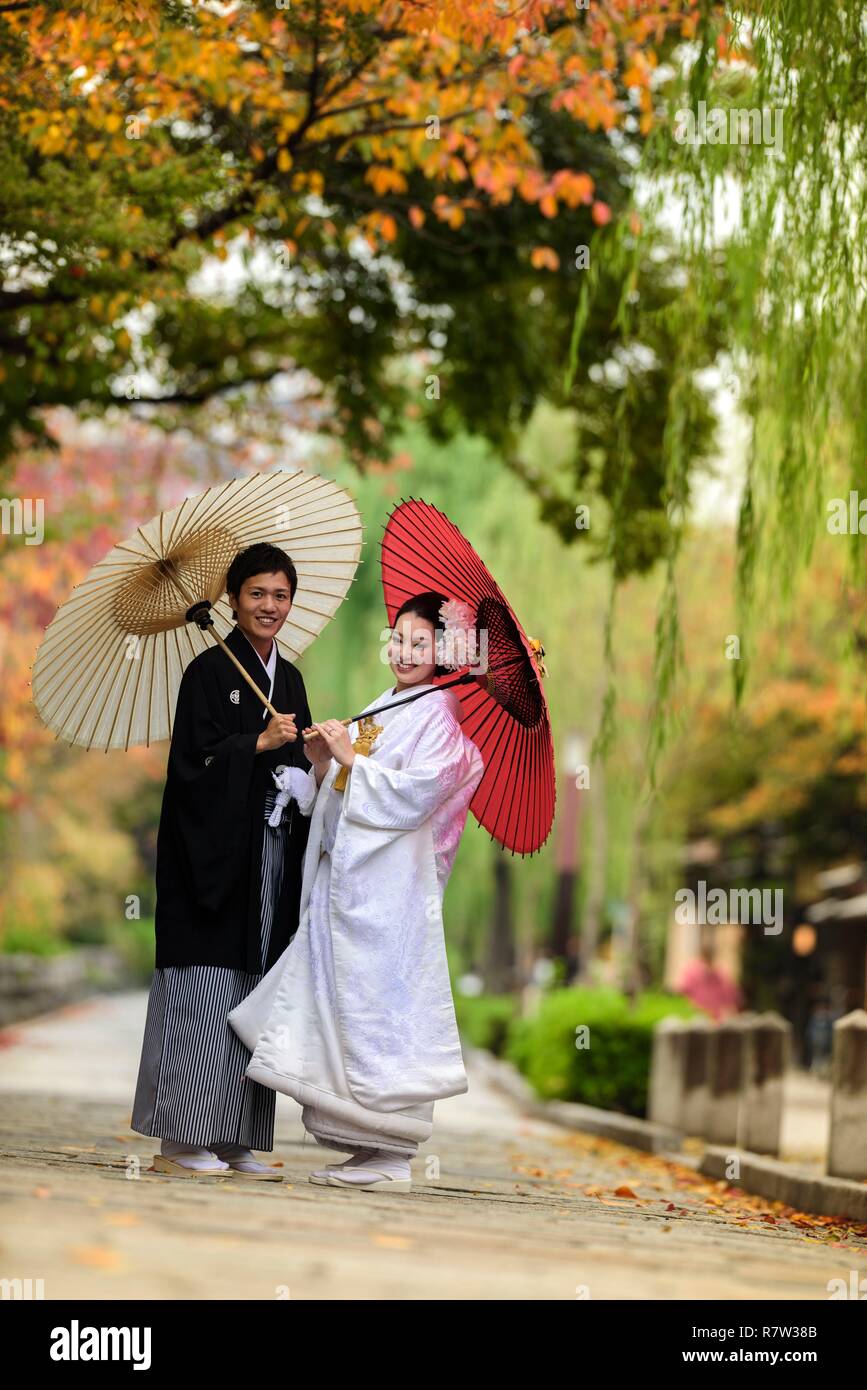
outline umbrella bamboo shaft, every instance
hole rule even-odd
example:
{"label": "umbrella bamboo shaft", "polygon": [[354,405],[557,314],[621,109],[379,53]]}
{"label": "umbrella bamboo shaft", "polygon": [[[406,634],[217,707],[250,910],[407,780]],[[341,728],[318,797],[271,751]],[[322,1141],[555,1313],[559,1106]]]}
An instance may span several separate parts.
{"label": "umbrella bamboo shaft", "polygon": [[[218,643],[250,687],[273,716],[279,713],[264,693],[240,662],[219,634],[212,621],[208,622],[207,629]],[[191,596],[180,580],[173,566],[165,562],[161,567],[164,573],[175,586],[187,603],[191,606],[196,603],[195,597]]]}
{"label": "umbrella bamboo shaft", "polygon": [[212,624],[208,630],[221,647],[254,692],[260,699],[273,716],[278,712],[268,698],[236,657],[220,635],[216,631]]}
{"label": "umbrella bamboo shaft", "polygon": [[386,703],[362,714],[340,721],[346,725],[362,718],[369,717],[386,709],[391,710],[424,697],[460,683],[467,683],[475,678],[467,672],[455,678],[434,687],[410,695],[404,700]]}

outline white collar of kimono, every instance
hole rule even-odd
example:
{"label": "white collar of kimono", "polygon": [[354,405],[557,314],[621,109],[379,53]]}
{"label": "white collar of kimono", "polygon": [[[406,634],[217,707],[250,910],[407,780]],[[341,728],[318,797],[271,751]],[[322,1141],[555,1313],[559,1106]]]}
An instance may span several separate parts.
{"label": "white collar of kimono", "polygon": [[396,707],[402,703],[409,702],[411,697],[416,691],[429,690],[436,687],[432,683],[422,683],[409,689],[397,691],[390,687],[384,691],[377,697],[369,702],[367,708],[373,708],[389,701]]}
{"label": "white collar of kimono", "polygon": [[389,694],[392,699],[399,700],[409,698],[415,691],[423,689],[430,689],[433,683],[421,683],[406,689],[400,690],[390,689]]}
{"label": "white collar of kimono", "polygon": [[[273,695],[276,668],[277,648],[276,642],[272,636],[271,649],[267,663],[262,659],[260,654],[245,633],[243,633],[246,639],[258,656],[269,678],[270,685],[268,693],[269,702]],[[268,709],[263,709],[263,718],[268,715]],[[238,629],[243,632],[243,629]]]}

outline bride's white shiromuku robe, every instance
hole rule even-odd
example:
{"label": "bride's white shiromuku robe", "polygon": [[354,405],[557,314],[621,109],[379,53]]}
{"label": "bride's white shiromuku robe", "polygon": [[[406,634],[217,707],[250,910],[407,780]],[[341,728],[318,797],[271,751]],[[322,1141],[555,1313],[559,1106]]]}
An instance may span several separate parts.
{"label": "bride's white shiromuku robe", "polygon": [[[459,726],[460,701],[451,689],[373,715],[383,729],[368,755],[357,755],[344,792],[332,788],[340,767],[334,759],[317,792],[314,772],[292,772],[299,809],[311,819],[304,864],[298,932],[256,988],[227,1017],[252,1054],[245,1076],[298,1100],[305,1128],[320,1144],[343,1151],[372,1147],[411,1157],[431,1133],[434,1101],[468,1090],[450,985],[443,929],[442,902],[471,800],[485,769],[481,753]],[[385,691],[365,709],[406,699],[407,692]],[[353,722],[348,731],[354,741],[359,727]]]}

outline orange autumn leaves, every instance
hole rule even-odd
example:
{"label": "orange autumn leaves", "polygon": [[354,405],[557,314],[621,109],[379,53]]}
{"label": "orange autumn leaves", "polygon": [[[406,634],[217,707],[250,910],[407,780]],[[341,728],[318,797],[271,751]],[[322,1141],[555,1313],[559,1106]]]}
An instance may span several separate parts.
{"label": "orange autumn leaves", "polygon": [[625,1150],[618,1142],[573,1131],[557,1139],[557,1147],[569,1152],[570,1162],[542,1167],[518,1151],[509,1155],[519,1188],[532,1186],[535,1194],[554,1195],[558,1193],[620,1211],[639,1209],[650,1218],[666,1218],[662,1230],[669,1231],[675,1218],[753,1231],[773,1231],[808,1242],[863,1253],[867,1239],[867,1224],[842,1218],[804,1213],[779,1201],[751,1194],[726,1180],[707,1177],[678,1162],[660,1156]]}
{"label": "orange autumn leaves", "polygon": [[[589,173],[579,168],[542,169],[533,141],[532,112],[541,100],[589,130],[611,130],[631,116],[646,135],[655,121],[651,90],[658,46],[670,35],[692,37],[700,7],[677,0],[606,0],[585,11],[564,0],[536,0],[508,7],[497,0],[422,0],[414,4],[369,0],[301,0],[272,11],[246,2],[218,8],[190,2],[183,15],[155,4],[94,0],[60,10],[40,6],[1,15],[16,60],[0,72],[0,118],[42,159],[83,156],[93,167],[114,159],[158,169],[176,164],[185,145],[209,166],[218,193],[232,193],[281,176],[293,195],[327,197],[343,166],[364,160],[373,206],[359,208],[347,235],[363,234],[374,247],[394,242],[402,225],[417,232],[430,217],[456,229],[473,209],[521,199],[553,219],[563,207],[589,206],[594,223],[602,227],[612,218]],[[413,174],[437,187],[426,208],[408,194]],[[556,269],[559,260],[551,247],[538,246],[530,253],[534,269]],[[262,211],[255,198],[239,198],[239,223]],[[215,132],[206,150],[194,140],[196,131]]]}

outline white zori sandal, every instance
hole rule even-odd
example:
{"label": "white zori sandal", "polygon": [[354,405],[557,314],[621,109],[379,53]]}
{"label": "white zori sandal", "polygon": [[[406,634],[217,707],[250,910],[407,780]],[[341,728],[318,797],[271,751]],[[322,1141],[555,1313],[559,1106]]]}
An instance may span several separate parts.
{"label": "white zori sandal", "polygon": [[255,1158],[252,1151],[242,1146],[218,1143],[213,1145],[213,1151],[217,1159],[228,1164],[229,1172],[243,1178],[270,1181],[283,1181],[283,1174],[277,1169]]}
{"label": "white zori sandal", "polygon": [[260,1163],[255,1160],[243,1160],[229,1163],[229,1171],[237,1176],[249,1179],[269,1181],[283,1181],[283,1174],[269,1165]]}
{"label": "white zori sandal", "polygon": [[179,1163],[173,1159],[162,1154],[158,1153],[153,1155],[152,1167],[151,1171],[180,1178],[192,1178],[214,1176],[227,1176],[231,1171],[224,1163],[219,1166],[195,1167]]}
{"label": "white zori sandal", "polygon": [[310,1183],[346,1188],[353,1188],[365,1191],[376,1190],[385,1190],[397,1192],[409,1192],[412,1186],[410,1173],[403,1175],[404,1170],[409,1168],[408,1162],[397,1160],[387,1155],[378,1156],[375,1151],[370,1151],[365,1155],[357,1154],[342,1164],[327,1167],[310,1173]]}

